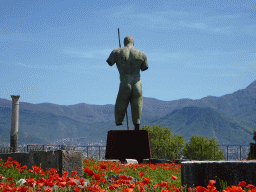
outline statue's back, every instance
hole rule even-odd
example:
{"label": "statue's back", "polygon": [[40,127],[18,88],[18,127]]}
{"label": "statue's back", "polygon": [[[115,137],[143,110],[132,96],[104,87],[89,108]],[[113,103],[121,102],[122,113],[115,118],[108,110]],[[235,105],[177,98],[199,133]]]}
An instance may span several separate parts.
{"label": "statue's back", "polygon": [[118,70],[119,70],[120,76],[122,79],[122,76],[126,76],[127,75],[136,77],[140,77],[140,70],[142,65],[145,61],[145,53],[144,53],[133,47],[129,47],[125,46],[126,47],[119,48],[117,49],[116,54],[116,62]]}

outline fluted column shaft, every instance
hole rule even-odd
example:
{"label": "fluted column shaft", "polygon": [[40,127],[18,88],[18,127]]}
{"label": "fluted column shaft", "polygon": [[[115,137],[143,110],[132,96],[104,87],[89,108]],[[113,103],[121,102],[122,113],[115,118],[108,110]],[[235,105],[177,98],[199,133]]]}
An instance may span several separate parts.
{"label": "fluted column shaft", "polygon": [[11,126],[11,130],[10,137],[11,143],[10,141],[11,152],[17,152],[18,150],[18,136],[19,120],[19,101],[20,95],[11,95],[12,99],[12,109]]}

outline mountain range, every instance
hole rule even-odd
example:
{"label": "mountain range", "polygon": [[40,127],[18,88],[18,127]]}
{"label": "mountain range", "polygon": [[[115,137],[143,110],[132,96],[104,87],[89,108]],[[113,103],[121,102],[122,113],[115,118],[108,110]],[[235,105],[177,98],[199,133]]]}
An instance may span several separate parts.
{"label": "mountain range", "polygon": [[[140,128],[144,125],[161,125],[170,129],[173,135],[183,135],[185,142],[189,142],[190,136],[195,135],[202,136],[209,139],[214,138],[219,144],[230,145],[249,145],[253,140],[253,130],[256,130],[256,80],[244,89],[239,90],[231,94],[227,94],[219,97],[209,96],[197,100],[187,99],[182,99],[171,101],[163,101],[153,98],[143,97],[143,105],[141,123]],[[72,105],[60,105],[49,103],[31,104],[33,103],[21,102],[23,98],[20,98],[19,111],[19,143],[48,144],[60,139],[69,138],[78,139],[85,142],[91,139],[107,141],[107,134],[109,130],[127,130],[126,116],[123,125],[115,126],[114,110],[116,105],[94,105],[83,103]],[[0,99],[0,144],[6,143],[10,143],[12,100]],[[129,130],[134,130],[134,126],[132,123],[130,104],[127,110],[128,114]]]}

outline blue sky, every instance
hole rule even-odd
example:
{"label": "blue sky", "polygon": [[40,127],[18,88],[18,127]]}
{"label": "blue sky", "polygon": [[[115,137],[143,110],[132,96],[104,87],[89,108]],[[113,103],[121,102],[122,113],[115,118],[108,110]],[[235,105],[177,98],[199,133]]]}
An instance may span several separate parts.
{"label": "blue sky", "polygon": [[256,56],[255,52],[256,38],[256,5],[255,0],[241,1],[230,0],[166,1],[157,0],[147,1],[119,1],[51,0],[40,1],[36,0],[9,0],[1,2],[0,35],[0,98],[11,100],[10,95],[20,95],[20,102],[39,103],[52,103],[62,105],[71,105],[81,103],[101,105],[110,104],[115,104],[120,82],[116,64],[111,67],[105,62],[112,50],[119,47],[118,34],[118,28],[120,28],[121,45],[125,36],[133,36],[135,43],[134,47],[146,53],[148,61],[149,69],[141,73],[143,96],[166,101],[176,100],[184,98],[199,99],[209,96],[221,96],[245,88],[255,80],[255,66]]}

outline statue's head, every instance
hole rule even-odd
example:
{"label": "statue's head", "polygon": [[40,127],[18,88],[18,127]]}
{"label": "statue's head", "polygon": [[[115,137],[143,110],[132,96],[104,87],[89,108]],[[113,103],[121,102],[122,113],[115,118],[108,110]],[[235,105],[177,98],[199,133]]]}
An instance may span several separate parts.
{"label": "statue's head", "polygon": [[134,39],[130,36],[126,36],[124,39],[124,46],[128,45],[129,44],[133,45],[134,47]]}

